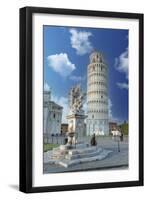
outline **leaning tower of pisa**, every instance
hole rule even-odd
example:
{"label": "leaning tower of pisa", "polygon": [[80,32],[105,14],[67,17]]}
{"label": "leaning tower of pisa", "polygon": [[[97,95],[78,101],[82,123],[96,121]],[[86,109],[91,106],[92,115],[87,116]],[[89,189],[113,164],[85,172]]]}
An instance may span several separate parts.
{"label": "leaning tower of pisa", "polygon": [[109,133],[108,112],[108,68],[105,61],[103,56],[101,52],[94,51],[90,56],[90,62],[88,66],[87,67],[87,110],[88,114],[86,126],[87,128],[87,135],[91,135],[95,133],[96,135],[100,134],[101,135],[108,135]]}

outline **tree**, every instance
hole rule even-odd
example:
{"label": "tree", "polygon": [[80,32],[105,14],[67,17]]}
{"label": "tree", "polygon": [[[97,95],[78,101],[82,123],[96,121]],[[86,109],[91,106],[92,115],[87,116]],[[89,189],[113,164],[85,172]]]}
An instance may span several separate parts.
{"label": "tree", "polygon": [[121,131],[124,135],[128,135],[128,124],[129,123],[125,122],[119,126],[121,130]]}

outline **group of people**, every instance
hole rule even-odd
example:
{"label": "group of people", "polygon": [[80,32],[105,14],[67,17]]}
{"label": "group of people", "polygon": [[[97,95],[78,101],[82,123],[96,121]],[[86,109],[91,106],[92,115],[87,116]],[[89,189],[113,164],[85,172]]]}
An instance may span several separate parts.
{"label": "group of people", "polygon": [[119,137],[120,141],[123,141],[124,137],[123,133],[120,128],[113,128],[111,132],[112,136],[112,140],[114,137],[114,140],[116,136],[118,139]]}

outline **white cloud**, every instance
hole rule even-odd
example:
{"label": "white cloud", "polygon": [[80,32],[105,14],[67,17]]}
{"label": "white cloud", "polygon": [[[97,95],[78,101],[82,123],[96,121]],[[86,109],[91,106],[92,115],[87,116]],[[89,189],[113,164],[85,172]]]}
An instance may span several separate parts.
{"label": "white cloud", "polygon": [[77,82],[81,82],[84,78],[80,76],[78,76],[72,75],[74,76],[70,76],[70,80]]}
{"label": "white cloud", "polygon": [[69,111],[68,106],[68,98],[67,98],[63,96],[60,97],[56,96],[53,95],[52,98],[53,101],[59,105],[63,107],[62,118],[62,123],[67,123],[67,119],[66,118],[68,114],[68,109]]}
{"label": "white cloud", "polygon": [[66,77],[71,74],[72,71],[76,69],[76,68],[75,64],[71,63],[71,61],[69,59],[67,54],[65,53],[61,53],[59,54],[51,55],[47,57],[48,61],[48,63],[49,67],[50,67],[56,72],[60,74],[61,76]]}
{"label": "white cloud", "polygon": [[111,99],[109,97],[108,102],[108,111],[109,119],[112,119],[112,105],[113,107]]}
{"label": "white cloud", "polygon": [[118,81],[117,86],[121,89],[128,89],[128,84],[124,82],[125,83],[119,83]]}
{"label": "white cloud", "polygon": [[45,82],[44,85],[44,91],[50,91],[51,89],[47,82]]}
{"label": "white cloud", "polygon": [[128,48],[121,54],[120,55],[118,58],[115,58],[115,66],[117,70],[123,73],[125,73],[127,80],[128,78],[128,66],[129,62],[128,55]]}
{"label": "white cloud", "polygon": [[91,42],[89,41],[89,37],[93,35],[92,34],[91,32],[81,31],[77,31],[76,29],[72,28],[69,32],[71,33],[71,37],[70,37],[72,48],[76,49],[76,53],[79,55],[83,55],[87,53],[90,53],[91,52],[93,48]]}

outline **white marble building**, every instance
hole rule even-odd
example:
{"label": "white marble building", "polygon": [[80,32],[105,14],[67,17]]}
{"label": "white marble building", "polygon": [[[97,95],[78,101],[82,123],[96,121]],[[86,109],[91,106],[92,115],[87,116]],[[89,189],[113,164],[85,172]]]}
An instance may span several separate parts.
{"label": "white marble building", "polygon": [[90,62],[87,68],[87,110],[88,114],[87,121],[87,135],[91,135],[95,133],[97,135],[109,135],[108,111],[108,68],[105,61],[103,56],[100,52],[94,51],[90,56]]}
{"label": "white marble building", "polygon": [[47,90],[48,91],[44,91],[43,109],[43,113],[44,131],[43,129],[44,135],[44,139],[49,137],[51,135],[60,134],[61,132],[61,128],[62,114],[62,110],[63,108],[59,105],[52,101],[51,100],[51,91]]}

